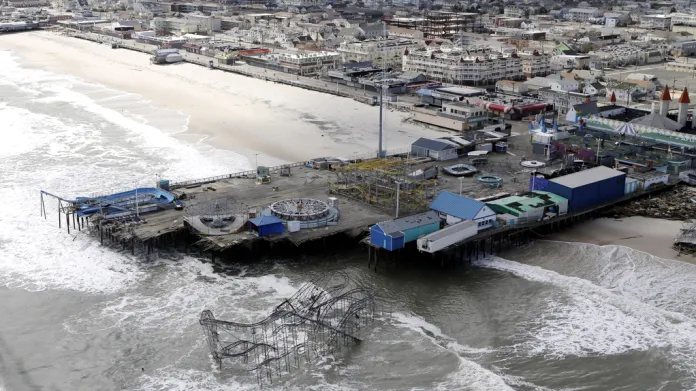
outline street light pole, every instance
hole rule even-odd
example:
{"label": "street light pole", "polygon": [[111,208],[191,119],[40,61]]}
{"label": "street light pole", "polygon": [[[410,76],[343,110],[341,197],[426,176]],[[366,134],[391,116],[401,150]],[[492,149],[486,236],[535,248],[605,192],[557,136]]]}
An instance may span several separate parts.
{"label": "street light pole", "polygon": [[399,210],[400,204],[399,206],[400,198],[400,186],[401,182],[397,182],[396,185],[397,183],[396,206],[396,211],[395,218],[398,218],[399,216]]}
{"label": "street light pole", "polygon": [[135,200],[136,214],[136,218],[139,218],[138,201],[138,190],[137,183],[135,183]]}
{"label": "street light pole", "polygon": [[255,168],[258,174],[258,157],[259,153],[255,153],[254,156],[255,154]]}

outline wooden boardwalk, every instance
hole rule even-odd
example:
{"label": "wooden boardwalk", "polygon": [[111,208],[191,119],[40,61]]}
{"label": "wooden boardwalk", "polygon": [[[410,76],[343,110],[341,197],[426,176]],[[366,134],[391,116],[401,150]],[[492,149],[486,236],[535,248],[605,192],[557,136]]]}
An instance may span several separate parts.
{"label": "wooden boardwalk", "polygon": [[[258,184],[255,178],[234,178],[222,179],[202,185],[196,183],[187,185],[192,187],[181,186],[172,191],[189,206],[195,206],[222,200],[233,203],[241,210],[255,209],[259,212],[265,207],[276,201],[297,198],[310,198],[327,201],[328,180],[334,173],[323,170],[315,170],[301,166],[297,166],[292,169],[292,176],[287,177],[275,176],[270,184]],[[255,233],[241,232],[212,236],[200,235],[199,243],[204,250],[221,251],[245,243],[250,243],[260,239],[273,242],[288,241],[297,245],[339,233],[363,229],[378,222],[392,218],[389,214],[377,210],[367,204],[339,198],[340,221],[336,224],[313,229],[304,229],[294,233],[287,232],[267,238],[259,238]],[[184,213],[180,210],[168,210],[141,216],[141,222],[131,230],[136,241],[146,242],[168,234],[189,229],[184,223]]]}

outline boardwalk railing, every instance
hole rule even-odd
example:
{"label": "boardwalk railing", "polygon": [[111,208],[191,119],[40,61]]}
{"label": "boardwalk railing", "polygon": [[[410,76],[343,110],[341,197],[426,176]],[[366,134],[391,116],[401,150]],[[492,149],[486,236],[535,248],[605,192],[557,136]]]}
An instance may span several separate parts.
{"label": "boardwalk railing", "polygon": [[[203,178],[174,182],[170,182],[170,189],[201,185],[215,182],[221,180],[256,176],[256,170],[249,170],[240,172]],[[281,169],[297,167],[306,165],[309,161],[304,161],[270,167],[268,167],[270,173],[280,172]],[[376,151],[373,153],[358,154],[351,156],[349,161],[372,159],[378,155]],[[386,150],[386,156],[393,156],[407,153],[411,149],[408,147]]]}

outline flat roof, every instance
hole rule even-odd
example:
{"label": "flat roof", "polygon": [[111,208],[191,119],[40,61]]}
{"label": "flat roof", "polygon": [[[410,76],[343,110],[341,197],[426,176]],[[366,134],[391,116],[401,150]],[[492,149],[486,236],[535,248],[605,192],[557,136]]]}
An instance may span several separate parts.
{"label": "flat roof", "polygon": [[616,177],[625,176],[626,173],[603,166],[600,166],[552,179],[550,181],[569,188],[575,188],[599,181]]}
{"label": "flat roof", "polygon": [[670,174],[654,170],[650,170],[652,171],[640,172],[635,171],[633,172],[628,174],[628,177],[635,179],[644,180],[659,177],[667,176]]}
{"label": "flat roof", "polygon": [[469,88],[461,87],[447,87],[443,88],[437,88],[436,91],[444,92],[454,94],[462,95],[466,95],[483,94],[485,91],[478,89]]}

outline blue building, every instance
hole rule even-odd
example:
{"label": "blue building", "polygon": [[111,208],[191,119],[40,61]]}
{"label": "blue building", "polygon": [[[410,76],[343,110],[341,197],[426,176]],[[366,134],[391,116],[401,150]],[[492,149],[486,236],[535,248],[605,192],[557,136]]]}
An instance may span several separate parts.
{"label": "blue building", "polygon": [[283,221],[273,216],[262,216],[255,218],[249,219],[250,226],[250,230],[256,231],[258,233],[259,237],[263,237],[274,234],[282,234],[285,230],[283,225]]}
{"label": "blue building", "polygon": [[626,173],[603,166],[599,166],[590,169],[548,180],[547,191],[568,199],[568,208],[570,212],[576,212],[592,208],[599,205],[611,202],[623,197],[625,193]]}
{"label": "blue building", "polygon": [[466,197],[446,191],[442,191],[435,199],[430,206],[430,209],[439,213],[441,217],[446,219],[447,224],[454,224],[464,220],[471,220],[477,223],[478,231],[493,227],[493,224],[496,218],[496,213],[483,202]]}
{"label": "blue building", "polygon": [[381,222],[375,225],[370,228],[370,243],[375,246],[383,248],[389,251],[397,250],[403,248],[406,243],[414,241],[421,237],[436,231],[440,229],[441,220],[436,212],[431,211],[426,212],[398,219]]}

